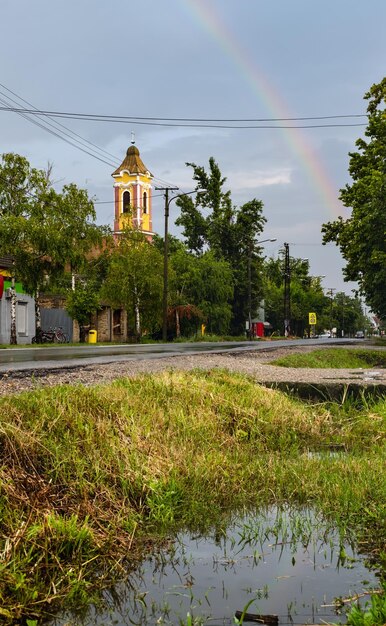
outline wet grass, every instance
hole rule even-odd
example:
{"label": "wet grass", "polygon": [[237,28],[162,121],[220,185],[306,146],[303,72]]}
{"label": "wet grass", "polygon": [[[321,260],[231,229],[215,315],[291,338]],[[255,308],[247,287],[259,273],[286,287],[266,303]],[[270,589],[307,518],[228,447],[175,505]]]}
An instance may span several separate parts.
{"label": "wet grass", "polygon": [[[8,622],[54,613],[57,607],[78,607],[98,600],[98,589],[118,578],[147,551],[156,538],[185,526],[203,531],[226,511],[285,503],[313,507],[344,531],[356,532],[363,549],[371,553],[375,564],[385,568],[385,515],[386,399],[356,401],[345,405],[305,404],[280,392],[262,387],[246,377],[217,370],[209,372],[169,372],[118,381],[109,385],[90,388],[66,386],[38,390],[0,399],[0,554],[0,615]],[[328,454],[329,449],[341,451],[337,455]]]}
{"label": "wet grass", "polygon": [[270,363],[273,365],[295,368],[332,368],[341,369],[374,368],[372,367],[382,368],[386,367],[386,352],[378,350],[364,349],[334,348],[327,348],[325,349],[318,349],[308,353],[296,354],[291,354],[275,360]]}

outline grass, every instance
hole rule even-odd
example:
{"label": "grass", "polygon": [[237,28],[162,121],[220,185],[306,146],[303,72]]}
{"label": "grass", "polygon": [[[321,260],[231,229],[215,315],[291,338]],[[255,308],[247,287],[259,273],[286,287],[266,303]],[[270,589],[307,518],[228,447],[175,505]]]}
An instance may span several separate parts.
{"label": "grass", "polygon": [[332,368],[341,369],[374,368],[384,368],[386,365],[386,352],[378,350],[365,349],[335,348],[317,349],[311,352],[305,353],[295,353],[275,360],[270,363],[273,365],[278,365],[283,367],[302,368]]}
{"label": "grass", "polygon": [[[27,618],[33,620],[54,613],[57,608],[79,607],[98,600],[98,590],[118,578],[162,535],[183,527],[204,531],[220,514],[240,508],[286,503],[316,507],[342,529],[351,528],[381,568],[384,548],[386,401],[338,405],[307,405],[280,392],[265,388],[245,377],[217,370],[209,372],[169,372],[118,381],[112,384],[92,388],[59,386],[0,399],[0,554],[0,614],[10,623]],[[342,450],[342,454],[329,455],[329,448]]]}

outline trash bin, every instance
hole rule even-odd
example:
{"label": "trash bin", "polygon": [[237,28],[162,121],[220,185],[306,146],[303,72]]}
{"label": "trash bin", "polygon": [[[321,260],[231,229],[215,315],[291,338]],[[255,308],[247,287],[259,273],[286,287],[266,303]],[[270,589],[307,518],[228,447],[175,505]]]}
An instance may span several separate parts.
{"label": "trash bin", "polygon": [[93,343],[91,344],[97,343],[97,331],[95,330],[89,330],[88,335],[88,343]]}

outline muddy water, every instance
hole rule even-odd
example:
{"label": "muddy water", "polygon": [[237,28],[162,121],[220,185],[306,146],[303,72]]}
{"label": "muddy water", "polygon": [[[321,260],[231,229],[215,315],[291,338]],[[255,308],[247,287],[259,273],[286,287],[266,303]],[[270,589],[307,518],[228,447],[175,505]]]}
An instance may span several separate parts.
{"label": "muddy water", "polygon": [[[364,557],[357,554],[353,542],[347,539],[343,542],[338,533],[317,520],[310,512],[288,512],[282,513],[272,510],[265,514],[238,518],[227,527],[214,529],[209,537],[182,534],[165,550],[147,560],[125,584],[120,584],[114,591],[114,597],[105,598],[109,607],[98,615],[93,609],[82,622],[68,617],[55,624],[126,625],[187,624],[188,613],[195,619],[194,624],[223,625],[234,624],[235,611],[241,610],[253,599],[247,613],[278,615],[278,624],[320,624],[328,622],[345,622],[344,609],[337,608],[333,599],[351,597],[377,587],[377,580],[373,572],[367,569]],[[369,600],[366,594],[361,601]]]}

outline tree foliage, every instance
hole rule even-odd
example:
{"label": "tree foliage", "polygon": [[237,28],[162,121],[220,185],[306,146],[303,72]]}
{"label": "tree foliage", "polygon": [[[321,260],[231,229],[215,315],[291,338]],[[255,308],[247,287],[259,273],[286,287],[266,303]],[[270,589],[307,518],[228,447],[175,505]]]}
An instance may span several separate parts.
{"label": "tree foliage", "polygon": [[[219,334],[228,333],[231,316],[231,302],[233,295],[233,277],[231,269],[227,261],[217,258],[212,252],[208,251],[198,256],[189,252],[181,242],[178,247],[174,246],[174,251],[170,257],[170,297],[169,304],[172,309],[179,311],[179,307],[197,307],[196,315],[188,325],[181,324],[182,334],[185,332],[192,333],[197,331],[197,325],[205,321],[208,332]],[[195,319],[196,327],[192,326]]]}
{"label": "tree foliage", "polygon": [[101,246],[103,237],[109,230],[95,224],[96,216],[94,206],[86,191],[73,184],[66,185],[60,193],[53,188],[50,178],[50,168],[46,171],[32,168],[26,158],[19,155],[10,153],[3,155],[0,167],[0,253],[11,255],[13,259],[15,278],[21,281],[26,292],[37,300],[40,292],[56,282],[66,271],[79,272],[85,262],[86,256],[91,250]]}
{"label": "tree foliage", "polygon": [[85,337],[84,326],[90,324],[92,314],[100,308],[100,303],[99,290],[97,284],[92,281],[86,283],[78,282],[73,290],[69,291],[66,300],[66,309],[71,318],[78,322],[80,330],[80,338],[83,342]]}
{"label": "tree foliage", "polygon": [[338,220],[322,225],[323,243],[334,242],[339,246],[346,263],[344,274],[346,280],[358,281],[360,289],[371,309],[382,319],[386,319],[386,106],[386,77],[378,84],[374,84],[365,96],[368,101],[368,122],[364,138],[360,138],[356,141],[357,151],[350,153],[349,172],[353,181],[340,191],[340,196],[345,206],[352,209],[351,217],[344,221],[341,216]]}
{"label": "tree foliage", "polygon": [[211,156],[208,170],[193,163],[186,164],[193,169],[193,179],[196,183],[198,192],[195,201],[189,196],[182,196],[176,200],[181,212],[175,223],[183,228],[183,234],[188,250],[197,255],[209,250],[216,259],[226,261],[231,269],[234,290],[229,303],[233,309],[229,322],[231,330],[235,335],[245,331],[245,320],[248,316],[248,264],[251,260],[253,268],[252,297],[254,310],[262,296],[259,272],[262,265],[261,249],[256,244],[256,239],[262,232],[266,221],[263,215],[263,203],[255,198],[240,207],[233,206],[230,192],[223,189],[226,179],[222,176],[218,164]]}
{"label": "tree foliage", "polygon": [[151,333],[160,322],[162,306],[162,294],[163,258],[158,249],[147,241],[145,237],[141,232],[128,229],[122,233],[118,243],[112,251],[110,262],[105,282],[102,288],[101,295],[112,307],[125,309],[135,330],[135,335],[138,341],[145,330]]}
{"label": "tree foliage", "polygon": [[[290,257],[291,286],[290,290],[291,312],[291,329],[295,335],[302,336],[310,332],[309,319],[309,312],[315,312],[317,317],[316,333],[335,328],[338,337],[354,335],[357,330],[364,328],[364,318],[360,301],[357,297],[352,297],[342,292],[326,295],[323,290],[320,277],[310,275],[308,261],[301,259]],[[284,284],[283,280],[284,268],[284,252],[276,259],[267,259],[264,264],[264,285],[266,318],[272,325],[275,332],[282,335],[284,323]]]}

